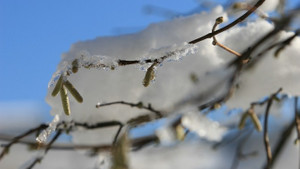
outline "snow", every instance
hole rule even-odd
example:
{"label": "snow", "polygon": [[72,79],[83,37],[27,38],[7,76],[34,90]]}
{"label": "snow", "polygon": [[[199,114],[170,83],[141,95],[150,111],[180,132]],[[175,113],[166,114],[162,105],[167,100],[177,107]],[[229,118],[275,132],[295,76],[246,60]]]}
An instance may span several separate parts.
{"label": "snow", "polygon": [[[222,16],[227,17],[220,6],[211,13],[204,13],[186,18],[179,18],[173,21],[169,21],[150,25],[147,29],[136,34],[127,35],[116,37],[106,37],[73,44],[69,52],[62,55],[62,60],[53,76],[54,82],[51,79],[48,94],[46,100],[52,108],[51,113],[53,115],[57,114],[61,116],[61,120],[72,120],[80,122],[87,122],[92,124],[97,122],[113,120],[117,120],[125,122],[133,117],[147,112],[121,105],[117,105],[96,109],[95,107],[98,102],[102,103],[107,102],[120,101],[124,101],[136,103],[140,101],[146,104],[151,103],[152,107],[159,110],[165,110],[172,109],[174,103],[178,102],[190,92],[194,85],[189,79],[190,74],[195,71],[199,74],[215,68],[224,61],[216,52],[217,48],[212,48],[211,41],[206,41],[202,42],[197,45],[197,53],[194,52],[195,48],[193,45],[187,45],[185,42],[206,33],[210,31],[216,17]],[[155,82],[150,84],[146,89],[142,84],[145,72],[140,70],[141,65],[133,66],[116,67],[114,70],[107,69],[103,70],[93,69],[79,68],[78,72],[67,77],[69,80],[83,97],[83,103],[78,103],[70,96],[71,116],[64,116],[60,98],[51,96],[57,76],[69,70],[74,59],[79,59],[83,54],[84,58],[79,61],[87,60],[95,64],[99,63],[102,59],[94,60],[96,58],[103,58],[105,55],[105,65],[112,63],[117,59],[135,59],[142,60],[146,58],[156,57],[157,58],[162,57],[167,51],[177,48],[185,50],[171,59],[157,67],[155,75]],[[92,143],[102,141],[111,143],[111,133],[115,131],[115,129],[96,130],[103,133],[95,136],[94,131],[74,132],[72,134],[75,142]],[[93,133],[92,136],[87,140],[89,133]],[[142,66],[150,66],[150,64],[142,64]]]}
{"label": "snow", "polygon": [[[225,68],[225,64],[236,57],[213,44],[211,39],[205,40],[195,45],[188,45],[187,42],[210,32],[216,18],[222,16],[227,20],[227,13],[219,6],[209,13],[202,13],[187,17],[177,18],[171,21],[152,24],[144,30],[138,33],[113,37],[99,37],[95,39],[76,43],[72,45],[69,52],[63,54],[57,69],[49,83],[49,88],[46,100],[52,109],[50,113],[61,120],[81,122],[93,124],[100,122],[116,120],[125,123],[132,118],[150,112],[122,105],[118,105],[96,108],[97,103],[107,103],[117,101],[123,101],[136,103],[141,101],[146,104],[151,103],[152,107],[163,112],[171,118],[182,115],[183,126],[198,134],[202,138],[212,141],[220,141],[227,130],[225,124],[209,119],[204,116],[199,116],[200,112],[195,111],[200,104],[215,98],[225,92],[227,81],[233,70]],[[269,51],[263,59],[253,68],[242,73],[238,80],[239,85],[232,97],[225,105],[230,109],[237,108],[248,109],[252,101],[257,101],[275,92],[282,86],[283,92],[293,95],[300,95],[299,83],[300,63],[298,48],[300,44],[298,36],[276,59],[274,55],[274,50]],[[132,168],[194,168],[200,165],[204,168],[221,168],[225,162],[230,158],[226,156],[227,151],[216,152],[209,149],[207,143],[185,142],[174,147],[160,146],[155,148],[151,147],[135,153],[131,153]],[[261,37],[274,28],[273,23],[260,19],[237,26],[216,36],[219,42],[228,46],[240,53],[244,51]],[[60,98],[51,96],[52,91],[59,76],[63,76],[70,81],[83,98],[83,103],[79,103],[69,96],[71,112],[70,116],[65,115]],[[74,143],[89,144],[111,143],[117,127],[110,127],[105,129],[87,130],[89,131],[79,129],[71,133]],[[151,82],[148,87],[144,87],[143,82],[146,71],[152,64],[144,63],[146,59],[160,58],[175,51],[175,55],[167,59],[154,68],[155,81]],[[168,127],[157,129],[161,140],[173,140]],[[282,31],[276,36],[269,40],[268,44],[282,40],[292,35],[291,32]],[[137,65],[121,66],[117,64],[119,59],[139,61]],[[151,166],[145,164],[165,157],[170,158]],[[208,92],[207,88],[212,90],[211,96],[203,99],[201,93]],[[195,83],[189,78],[192,73],[199,78],[199,82]],[[253,53],[253,57],[268,45],[264,44]],[[78,70],[72,71],[73,66],[76,59]],[[274,115],[279,117],[280,112],[278,107]],[[205,155],[205,159],[200,161],[195,160]],[[274,10],[273,6],[263,10]],[[238,123],[237,118],[233,123]],[[187,153],[191,157],[185,157]]]}
{"label": "snow", "polygon": [[205,138],[210,141],[221,141],[223,136],[227,131],[228,130],[224,127],[220,126],[219,122],[213,121],[202,115],[200,117],[199,114],[194,112],[188,112],[190,113],[186,113],[182,119],[182,125],[192,132],[196,132],[200,137]]}

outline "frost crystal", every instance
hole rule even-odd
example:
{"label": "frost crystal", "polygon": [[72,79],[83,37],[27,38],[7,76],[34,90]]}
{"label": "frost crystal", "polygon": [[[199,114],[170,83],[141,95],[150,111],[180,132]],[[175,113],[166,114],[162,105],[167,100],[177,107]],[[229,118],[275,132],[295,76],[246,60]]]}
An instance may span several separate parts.
{"label": "frost crystal", "polygon": [[[197,45],[189,44],[186,42],[183,43],[178,45],[179,44],[175,44],[171,46],[167,46],[156,49],[152,49],[141,59],[140,60],[140,70],[145,71],[147,70],[148,64],[146,64],[146,60],[151,59],[158,59],[159,62],[164,61],[160,58],[167,56],[167,61],[176,61],[180,60],[184,57],[191,54],[195,54],[197,50]],[[162,67],[162,63],[158,65]]]}
{"label": "frost crystal", "polygon": [[56,128],[60,118],[59,119],[59,115],[55,115],[54,119],[52,121],[49,125],[47,129],[43,130],[36,139],[37,142],[41,143],[45,143],[47,140],[50,134],[54,132]]}
{"label": "frost crystal", "polygon": [[219,141],[221,140],[223,135],[226,133],[227,129],[224,127],[220,126],[219,122],[213,121],[204,116],[196,114],[196,113],[191,112],[189,113],[188,113],[182,117],[182,125],[190,130],[195,132],[201,137],[211,141]]}
{"label": "frost crystal", "polygon": [[117,60],[113,57],[98,55],[92,55],[92,56],[89,54],[84,54],[83,56],[82,54],[79,60],[79,64],[80,62],[82,66],[89,69],[90,68],[104,69],[107,70],[109,68],[115,68],[119,65],[118,64]]}
{"label": "frost crystal", "polygon": [[168,57],[167,60],[170,61],[176,61],[180,60],[184,57],[190,54],[195,54],[197,50],[197,45],[189,44],[186,42],[185,42],[181,44],[175,44],[170,46],[166,46],[159,48],[155,49],[151,49],[144,57],[141,61],[143,64],[146,59],[153,59],[155,58],[167,56]]}

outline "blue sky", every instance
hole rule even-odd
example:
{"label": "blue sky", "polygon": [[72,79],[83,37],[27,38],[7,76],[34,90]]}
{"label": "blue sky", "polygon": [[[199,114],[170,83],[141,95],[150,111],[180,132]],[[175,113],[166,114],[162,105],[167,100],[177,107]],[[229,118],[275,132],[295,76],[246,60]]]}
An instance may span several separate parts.
{"label": "blue sky", "polygon": [[132,0],[126,1],[118,0],[102,1],[98,0],[78,1],[67,1],[53,0],[49,1],[31,0],[0,0],[0,50],[1,54],[0,61],[0,76],[1,80],[0,87],[0,102],[7,101],[26,100],[43,101],[46,94],[48,82],[56,68],[56,66],[60,60],[61,53],[68,51],[71,44],[81,40],[85,40],[94,38],[98,36],[108,36],[123,33],[137,31],[145,27],[150,23],[160,21],[167,18],[153,15],[146,15],[142,10],[145,5],[151,4],[181,12],[188,12],[198,5],[192,0],[177,2],[175,3],[171,0],[164,0],[163,2],[159,0]]}
{"label": "blue sky", "polygon": [[195,0],[176,1],[176,3],[172,0],[115,0],[103,1],[99,0],[75,1],[69,1],[53,0],[49,1],[33,0],[0,0],[0,76],[1,80],[0,87],[0,102],[29,101],[39,102],[45,105],[44,99],[46,95],[48,83],[60,60],[60,55],[68,50],[73,43],[83,40],[92,39],[98,36],[109,36],[134,32],[142,29],[151,23],[161,21],[168,18],[155,15],[146,15],[143,11],[144,7],[148,5],[155,5],[160,7],[187,14],[200,10],[196,8],[198,4]]}

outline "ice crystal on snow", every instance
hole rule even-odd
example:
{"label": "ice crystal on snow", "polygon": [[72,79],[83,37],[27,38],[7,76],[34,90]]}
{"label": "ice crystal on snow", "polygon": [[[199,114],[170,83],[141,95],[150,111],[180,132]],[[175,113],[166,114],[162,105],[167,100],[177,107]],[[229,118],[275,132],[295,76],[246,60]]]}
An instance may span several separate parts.
{"label": "ice crystal on snow", "polygon": [[46,129],[42,131],[36,139],[37,142],[41,143],[45,143],[47,140],[49,136],[50,135],[55,131],[58,123],[60,119],[58,115],[55,115],[54,119],[52,121]]}

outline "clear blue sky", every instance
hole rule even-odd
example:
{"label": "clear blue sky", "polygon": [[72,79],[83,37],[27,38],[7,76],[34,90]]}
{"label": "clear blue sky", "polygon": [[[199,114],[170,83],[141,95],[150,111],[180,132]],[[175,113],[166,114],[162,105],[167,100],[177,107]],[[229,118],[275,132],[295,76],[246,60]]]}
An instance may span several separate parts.
{"label": "clear blue sky", "polygon": [[147,15],[143,12],[143,8],[147,5],[154,5],[186,14],[201,10],[195,9],[199,4],[194,0],[184,0],[180,1],[166,0],[93,0],[80,1],[44,0],[0,0],[0,98],[0,102],[29,100],[43,102],[47,91],[47,85],[60,59],[61,53],[68,51],[70,45],[78,41],[90,39],[100,36],[108,36],[137,31],[143,29],[150,23],[161,21],[168,18],[155,15]]}
{"label": "clear blue sky", "polygon": [[188,12],[198,5],[192,0],[179,1],[175,3],[171,0],[130,0],[126,1],[122,0],[113,0],[105,1],[99,0],[75,1],[47,0],[49,1],[33,0],[0,0],[0,82],[0,101],[31,100],[43,101],[46,94],[48,82],[56,68],[56,66],[60,60],[61,53],[68,51],[71,44],[77,41],[91,39],[100,36],[105,36],[137,31],[145,27],[150,23],[166,19],[166,18],[153,15],[145,15],[142,10],[145,5],[152,4],[182,12]]}

